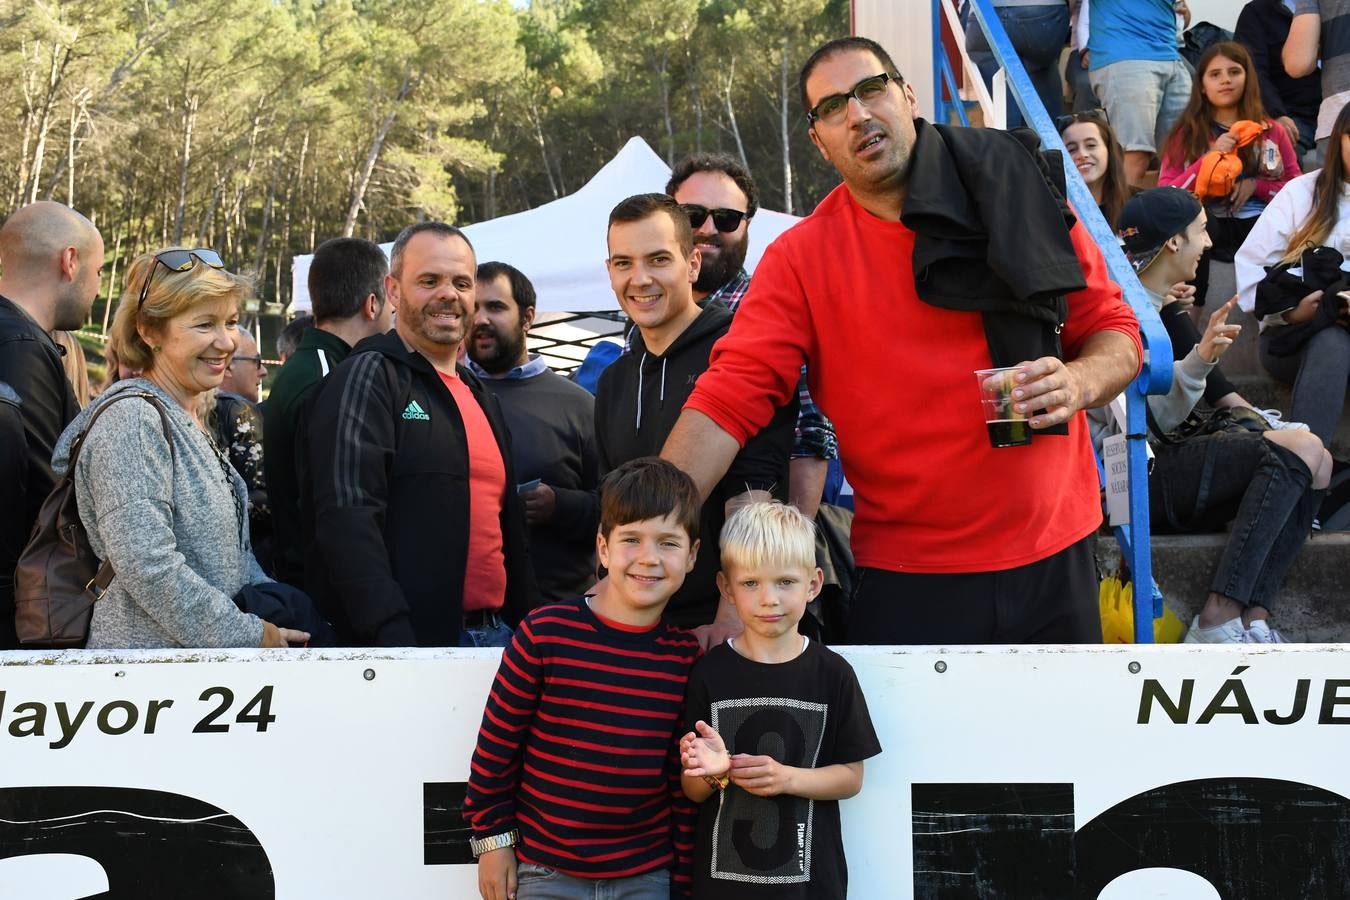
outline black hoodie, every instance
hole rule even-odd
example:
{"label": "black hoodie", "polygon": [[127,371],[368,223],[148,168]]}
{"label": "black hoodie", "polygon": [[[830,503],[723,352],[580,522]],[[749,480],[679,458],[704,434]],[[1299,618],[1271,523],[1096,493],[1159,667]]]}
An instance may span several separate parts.
{"label": "black hoodie", "polygon": [[[713,345],[730,327],[733,313],[722,305],[709,305],[661,355],[648,352],[639,330],[632,330],[630,349],[603,372],[596,389],[595,424],[602,474],[631,459],[659,454],[699,376],[707,369]],[[798,404],[796,400],[778,409],[770,423],[741,449],[722,481],[704,501],[701,519],[701,546],[695,567],[668,605],[668,615],[674,623],[685,627],[710,623],[716,615],[718,593],[715,577],[720,566],[718,543],[726,500],[749,490],[771,491],[779,500],[787,498],[789,457],[792,448]]]}
{"label": "black hoodie", "polygon": [[[396,331],[363,340],[323,383],[309,415],[305,448],[310,476],[302,487],[302,518],[311,537],[306,560],[306,587],[335,626],[343,644],[362,646],[458,646],[462,622],[462,596],[468,552],[469,512],[468,442],[459,408],[437,371],[423,355],[408,350]],[[517,495],[508,435],[496,400],[466,368],[457,372],[481,405],[496,437],[506,469],[501,524],[507,583],[504,617],[513,625],[535,605],[535,586],[527,555],[523,505]]]}

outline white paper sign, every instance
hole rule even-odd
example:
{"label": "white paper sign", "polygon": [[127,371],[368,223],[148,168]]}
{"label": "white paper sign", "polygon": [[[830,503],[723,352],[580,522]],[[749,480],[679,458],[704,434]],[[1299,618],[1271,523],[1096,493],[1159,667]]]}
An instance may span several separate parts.
{"label": "white paper sign", "polygon": [[1130,521],[1128,457],[1128,440],[1124,434],[1117,433],[1105,438],[1102,445],[1103,463],[1106,477],[1105,486],[1109,524],[1113,527],[1127,525]]}

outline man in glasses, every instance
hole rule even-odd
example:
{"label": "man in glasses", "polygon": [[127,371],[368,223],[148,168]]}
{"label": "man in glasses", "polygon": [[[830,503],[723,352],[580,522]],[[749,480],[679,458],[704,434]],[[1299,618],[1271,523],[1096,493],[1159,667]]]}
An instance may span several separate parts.
{"label": "man in glasses", "polygon": [[26,544],[38,511],[56,482],[49,463],[58,437],[79,410],[62,364],[63,352],[49,335],[54,330],[76,331],[85,323],[98,292],[105,247],[97,228],[84,216],[58,203],[41,201],[19,209],[0,226],[0,548],[0,650],[16,648],[13,575],[17,559]]}
{"label": "man in glasses", "polygon": [[[917,100],[884,49],[866,38],[850,37],[821,46],[802,68],[801,89],[811,141],[844,180],[812,213],[768,248],[728,335],[720,341],[662,452],[706,490],[718,481],[740,445],[770,420],[775,406],[793,394],[802,364],[808,364],[811,388],[838,428],[842,462],[857,501],[851,542],[860,573],[849,613],[849,642],[873,644],[1099,642],[1101,637],[1092,541],[1101,516],[1095,463],[1081,410],[1107,401],[1134,377],[1141,357],[1137,321],[1107,276],[1103,259],[1082,225],[1065,218],[1066,208],[1019,137],[1003,131],[936,127],[918,119]],[[993,365],[1017,366],[1011,387],[1018,414],[1026,416],[1035,439],[1022,447],[994,448],[986,431],[974,371]]]}
{"label": "man in glasses", "polygon": [[[744,269],[750,223],[758,208],[757,191],[749,172],[730,156],[722,154],[694,154],[676,163],[665,190],[687,211],[701,260],[699,275],[694,284],[693,298],[701,305],[717,302],[734,312],[750,286],[750,277]],[[789,473],[789,499],[812,519],[820,502],[830,460],[839,456],[833,426],[811,399],[804,369],[798,386],[799,410]]]}
{"label": "man in glasses", "polygon": [[233,467],[244,480],[248,488],[250,535],[255,556],[267,574],[274,574],[274,556],[272,519],[264,475],[263,415],[259,407],[262,383],[267,373],[254,334],[241,327],[237,334],[237,346],[217,394],[212,425],[216,443],[227,455]]}

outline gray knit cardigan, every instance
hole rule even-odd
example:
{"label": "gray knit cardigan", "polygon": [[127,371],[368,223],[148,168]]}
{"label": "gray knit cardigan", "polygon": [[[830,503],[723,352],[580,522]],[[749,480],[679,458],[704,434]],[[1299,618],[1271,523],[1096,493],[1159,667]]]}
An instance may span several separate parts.
{"label": "gray knit cardigan", "polygon": [[116,383],[75,418],[60,437],[53,454],[53,468],[59,475],[67,471],[70,443],[83,430],[94,409],[122,391],[139,390],[156,394],[166,410],[173,442],[172,457],[157,410],[145,399],[126,399],[115,404],[99,418],[79,454],[75,474],[77,503],[93,549],[100,559],[109,559],[117,576],[93,610],[89,648],[259,647],[262,637],[262,620],[239,610],[231,598],[246,584],[268,581],[251,552],[246,514],[241,523],[236,514],[236,497],[247,511],[245,482],[218,457],[209,439],[183,408],[162,389],[140,377]]}

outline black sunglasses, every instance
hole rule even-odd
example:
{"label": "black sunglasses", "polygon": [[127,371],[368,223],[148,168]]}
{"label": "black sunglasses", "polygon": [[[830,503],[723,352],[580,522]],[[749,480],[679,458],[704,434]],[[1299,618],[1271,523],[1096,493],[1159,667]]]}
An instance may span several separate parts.
{"label": "black sunglasses", "polygon": [[188,250],[182,249],[167,250],[156,254],[140,294],[137,306],[138,313],[145,302],[155,271],[161,264],[171,271],[180,272],[190,270],[198,261],[212,268],[223,269],[225,264],[217,252],[208,248],[197,248]]}
{"label": "black sunglasses", "polygon": [[681,208],[689,218],[691,228],[696,229],[700,228],[711,214],[716,231],[727,233],[735,231],[746,217],[746,212],[723,208],[710,209],[701,205],[693,204],[682,204]]}
{"label": "black sunglasses", "polygon": [[1109,124],[1109,116],[1104,108],[1095,108],[1085,111],[1057,116],[1054,121],[1057,132],[1061,133],[1072,124],[1091,121]]}
{"label": "black sunglasses", "polygon": [[894,81],[899,87],[905,83],[898,74],[884,72],[878,75],[862,79],[846,92],[828,95],[807,111],[806,116],[809,123],[813,124],[818,121],[837,123],[846,109],[849,98],[855,98],[864,106],[884,95],[889,82]]}

